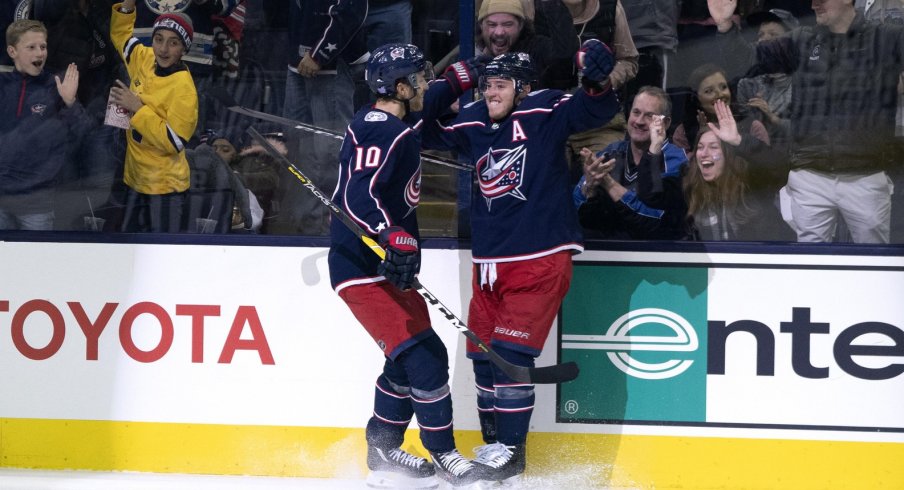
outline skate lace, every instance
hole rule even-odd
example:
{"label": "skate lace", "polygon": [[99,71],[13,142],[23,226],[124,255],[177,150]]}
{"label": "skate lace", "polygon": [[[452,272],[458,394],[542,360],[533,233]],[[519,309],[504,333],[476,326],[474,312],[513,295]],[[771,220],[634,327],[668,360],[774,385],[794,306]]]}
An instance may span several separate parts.
{"label": "skate lace", "polygon": [[427,461],[423,458],[421,458],[408,453],[398,448],[389,451],[388,454],[389,458],[398,463],[414,468],[419,468]]}
{"label": "skate lace", "polygon": [[465,458],[456,450],[453,450],[446,453],[440,454],[439,457],[441,465],[450,473],[456,476],[460,476],[466,472],[473,468],[473,463],[469,460]]}
{"label": "skate lace", "polygon": [[483,464],[494,468],[498,468],[506,464],[514,454],[509,447],[501,443],[494,443],[474,448],[476,457],[475,460]]}

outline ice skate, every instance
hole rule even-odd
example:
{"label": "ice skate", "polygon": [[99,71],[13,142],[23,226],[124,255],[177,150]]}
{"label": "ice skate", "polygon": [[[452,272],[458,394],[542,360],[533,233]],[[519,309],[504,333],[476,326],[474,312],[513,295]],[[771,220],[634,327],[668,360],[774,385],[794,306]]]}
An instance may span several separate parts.
{"label": "ice skate", "polygon": [[475,462],[488,467],[483,479],[488,482],[496,482],[503,486],[518,484],[525,469],[525,445],[521,444],[512,446],[507,446],[499,442],[475,448]]}
{"label": "ice skate", "polygon": [[462,456],[456,448],[450,451],[443,453],[431,453],[437,477],[438,477],[454,488],[470,488],[480,480],[487,468],[482,465],[476,464],[472,461]]}
{"label": "ice skate", "polygon": [[384,450],[372,446],[368,446],[367,464],[370,471],[366,480],[368,486],[374,488],[429,489],[437,488],[439,483],[435,475],[434,465],[425,459],[412,455],[399,448]]}

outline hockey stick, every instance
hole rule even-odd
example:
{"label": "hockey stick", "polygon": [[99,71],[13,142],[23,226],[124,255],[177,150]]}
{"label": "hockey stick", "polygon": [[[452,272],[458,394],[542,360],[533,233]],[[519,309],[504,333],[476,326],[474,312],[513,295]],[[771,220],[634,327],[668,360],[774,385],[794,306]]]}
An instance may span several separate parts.
{"label": "hockey stick", "polygon": [[[415,278],[413,286],[429,305],[437,311],[454,327],[488,356],[489,360],[497,366],[509,377],[518,383],[555,384],[573,380],[578,376],[579,368],[575,362],[568,362],[545,367],[528,367],[515,365],[505,360],[495,352],[471,330],[448,308],[443,304]],[[385,250],[328,197],[290,161],[280,153],[259,133],[253,127],[249,127],[248,132],[272,156],[277,159],[317,198],[351,231],[381,259],[385,259]]]}
{"label": "hockey stick", "polygon": [[[287,118],[240,106],[226,90],[221,87],[213,87],[207,92],[210,96],[224,104],[229,111],[242,115],[310,132],[319,135],[331,137],[338,140],[344,140],[344,133],[304,123]],[[472,167],[457,162],[451,159],[428,155],[422,152],[421,157],[423,161],[437,164],[464,171],[473,171]]]}

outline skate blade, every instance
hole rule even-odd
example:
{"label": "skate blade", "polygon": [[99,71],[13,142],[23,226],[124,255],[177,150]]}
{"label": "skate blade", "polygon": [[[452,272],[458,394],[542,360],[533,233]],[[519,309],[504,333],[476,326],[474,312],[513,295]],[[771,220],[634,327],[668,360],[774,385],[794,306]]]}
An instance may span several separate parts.
{"label": "skate blade", "polygon": [[412,489],[436,489],[439,485],[439,480],[434,476],[419,478],[408,477],[397,473],[382,471],[371,471],[368,475],[366,481],[367,486],[373,488]]}
{"label": "skate blade", "polygon": [[481,486],[473,487],[477,490],[503,489],[510,488],[519,488],[522,481],[522,475],[518,474],[501,481],[482,481],[476,482]]}
{"label": "skate blade", "polygon": [[464,485],[459,485],[457,486],[445,481],[441,481],[439,488],[443,490],[482,490],[487,487],[482,486],[483,484],[488,482],[478,481]]}

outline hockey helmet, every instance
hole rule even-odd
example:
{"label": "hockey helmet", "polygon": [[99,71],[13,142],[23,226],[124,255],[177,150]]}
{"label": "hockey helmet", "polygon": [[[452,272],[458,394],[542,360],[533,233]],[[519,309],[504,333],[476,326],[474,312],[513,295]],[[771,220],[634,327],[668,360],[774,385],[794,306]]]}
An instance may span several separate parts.
{"label": "hockey helmet", "polygon": [[433,79],[432,65],[427,61],[419,48],[411,44],[391,43],[377,48],[371,55],[366,68],[365,78],[370,89],[377,95],[390,97],[396,95],[396,84],[399,79],[405,79],[411,87],[418,88],[416,74],[424,70],[425,78],[429,81]]}
{"label": "hockey helmet", "polygon": [[520,94],[524,89],[524,85],[536,82],[536,75],[530,57],[527,53],[519,52],[511,52],[499,55],[494,58],[486,65],[484,73],[480,79],[480,88],[481,92],[485,91],[487,85],[487,81],[492,78],[499,78],[510,79],[514,81],[516,94]]}

